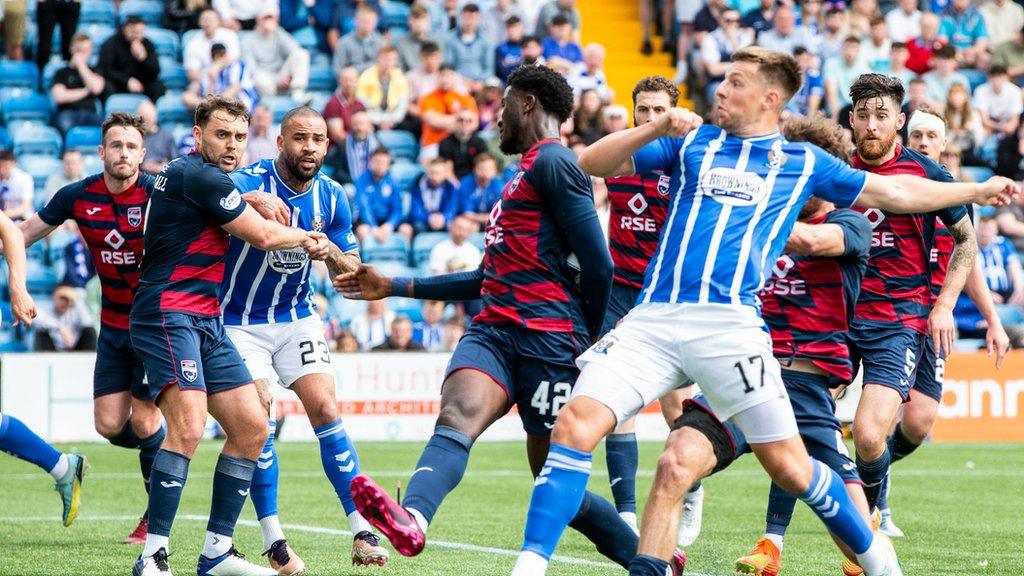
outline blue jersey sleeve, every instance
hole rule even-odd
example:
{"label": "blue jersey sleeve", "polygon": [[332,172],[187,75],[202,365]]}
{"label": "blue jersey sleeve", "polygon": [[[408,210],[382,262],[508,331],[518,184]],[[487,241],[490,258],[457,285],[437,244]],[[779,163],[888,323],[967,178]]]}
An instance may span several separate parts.
{"label": "blue jersey sleeve", "polygon": [[334,206],[333,217],[324,232],[330,241],[340,248],[342,252],[346,253],[358,250],[359,246],[352,229],[352,215],[346,194],[340,186],[331,185],[332,202]]}
{"label": "blue jersey sleeve", "polygon": [[228,175],[237,189],[242,193],[246,193],[261,190],[265,191],[265,179],[263,176],[267,171],[261,167],[260,163],[255,163],[240,170],[236,170]]}
{"label": "blue jersey sleeve", "polygon": [[811,192],[814,196],[831,202],[838,207],[844,208],[852,206],[863,190],[866,182],[867,173],[853,168],[844,162],[812,144],[806,144],[815,158],[811,186]]}
{"label": "blue jersey sleeve", "polygon": [[49,226],[58,226],[62,224],[67,220],[73,218],[73,209],[74,203],[83,188],[81,182],[76,182],[67,185],[60,189],[38,213],[41,220]]}
{"label": "blue jersey sleeve", "polygon": [[247,206],[231,178],[222,169],[210,164],[205,164],[193,174],[194,180],[182,187],[184,199],[215,225],[220,226],[231,222],[243,213]]}
{"label": "blue jersey sleeve", "polygon": [[826,217],[826,222],[840,226],[844,234],[844,249],[843,258],[867,258],[869,253],[872,234],[872,229],[870,223],[864,215],[856,211],[848,209],[840,209],[832,212]]}
{"label": "blue jersey sleeve", "polygon": [[663,137],[649,143],[635,152],[633,156],[634,173],[641,174],[657,171],[668,174],[673,172],[673,164],[678,162],[678,155],[683,142],[683,138]]}

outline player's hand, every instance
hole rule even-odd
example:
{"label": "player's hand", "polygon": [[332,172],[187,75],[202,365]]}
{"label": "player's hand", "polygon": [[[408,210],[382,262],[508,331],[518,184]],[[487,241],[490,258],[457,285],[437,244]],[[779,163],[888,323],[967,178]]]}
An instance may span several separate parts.
{"label": "player's hand", "polygon": [[290,211],[287,205],[281,198],[274,194],[258,191],[254,191],[242,195],[243,199],[262,216],[267,219],[275,221],[285,226],[290,226]]}
{"label": "player's hand", "polygon": [[36,307],[32,298],[27,291],[20,288],[16,289],[12,287],[10,294],[12,311],[14,315],[14,326],[23,323],[27,327],[31,325],[36,315]]}
{"label": "player's hand", "polygon": [[680,137],[697,128],[703,124],[703,119],[697,114],[685,108],[676,107],[671,109],[656,120],[656,127],[659,133],[665,136]]}
{"label": "player's hand", "polygon": [[391,278],[384,275],[371,265],[361,264],[356,271],[337,275],[333,280],[333,285],[336,291],[348,299],[359,300],[377,300],[385,298],[391,295]]}
{"label": "player's hand", "polygon": [[942,358],[952,352],[955,333],[952,309],[938,304],[933,307],[928,319],[928,328],[932,339],[935,352],[937,358]]}
{"label": "player's hand", "polygon": [[974,202],[981,205],[1002,206],[1011,204],[1015,199],[1019,198],[1021,193],[1019,185],[1011,179],[999,176],[993,176],[979,186],[979,193]]}
{"label": "player's hand", "polygon": [[994,326],[990,325],[986,332],[986,344],[989,356],[990,358],[995,352],[996,356],[995,364],[996,370],[1000,368],[1011,345],[1007,334],[999,322]]}
{"label": "player's hand", "polygon": [[330,246],[326,236],[322,233],[309,231],[306,238],[301,245],[311,260],[325,260],[329,254],[329,250]]}

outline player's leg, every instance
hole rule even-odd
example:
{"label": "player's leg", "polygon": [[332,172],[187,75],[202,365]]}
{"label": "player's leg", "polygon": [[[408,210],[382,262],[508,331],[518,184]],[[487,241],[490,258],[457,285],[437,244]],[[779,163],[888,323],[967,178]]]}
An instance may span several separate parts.
{"label": "player's leg", "polygon": [[[705,492],[699,479],[689,490],[684,497],[677,535],[677,545],[684,549],[697,540],[702,528],[702,511]],[[687,386],[668,393],[659,400],[661,411],[667,425],[672,429],[675,423],[682,414],[684,402],[693,396],[693,386]]]}
{"label": "player's leg", "polygon": [[89,464],[83,455],[75,454],[62,454],[48,443],[29,429],[23,422],[12,416],[0,412],[0,450],[27,462],[34,464],[51,475],[56,483],[55,488],[61,496],[63,507],[62,519],[64,526],[70,526],[77,516],[81,501],[81,483]]}
{"label": "player's leg", "polygon": [[638,531],[636,509],[636,477],[639,461],[638,449],[635,432],[635,418],[630,418],[617,427],[605,440],[606,458],[610,486],[617,511],[630,526]]}

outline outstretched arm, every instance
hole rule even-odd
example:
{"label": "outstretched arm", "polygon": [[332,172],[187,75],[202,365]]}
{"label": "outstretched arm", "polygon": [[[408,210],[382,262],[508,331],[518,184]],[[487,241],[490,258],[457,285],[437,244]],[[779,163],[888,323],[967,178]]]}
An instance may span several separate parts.
{"label": "outstretched arm", "polygon": [[633,128],[612,133],[602,138],[585,149],[579,159],[580,168],[589,175],[607,178],[634,173],[633,154],[647,144],[663,136],[679,137],[702,125],[703,121],[700,116],[683,108],[674,108],[656,121]]}
{"label": "outstretched arm", "polygon": [[796,222],[785,247],[785,251],[805,255],[827,257],[835,257],[842,256],[846,250],[845,235],[842,227],[835,224],[809,224],[802,222]]}
{"label": "outstretched arm", "polygon": [[461,272],[424,278],[391,278],[382,274],[372,266],[361,263],[357,270],[336,276],[333,281],[334,289],[346,298],[357,300],[378,300],[392,296],[429,300],[457,301],[462,300],[473,300],[479,298],[484,277],[482,263],[479,268],[471,272]]}
{"label": "outstretched arm", "polygon": [[955,332],[955,323],[953,317],[953,311],[957,300],[977,259],[978,250],[974,228],[969,215],[965,216],[948,228],[955,242],[944,281],[928,319],[929,331],[932,337],[937,357],[942,357],[952,351]]}
{"label": "outstretched arm", "polygon": [[896,175],[884,176],[868,172],[864,188],[856,202],[857,206],[878,208],[898,213],[933,212],[949,207],[972,204],[993,205],[1006,205],[1020,195],[1020,188],[1014,181],[1003,177],[995,176],[982,183],[963,183],[941,182],[910,175]]}
{"label": "outstretched arm", "polygon": [[360,255],[358,249],[348,252],[343,252],[337,245],[330,241],[327,241],[327,255],[325,262],[332,277],[351,272],[355,272],[359,267],[361,263]]}
{"label": "outstretched arm", "polygon": [[15,317],[15,324],[22,322],[30,326],[36,315],[36,311],[34,303],[26,288],[26,260],[24,240],[21,230],[6,216],[0,214],[0,239],[2,239],[9,270],[10,295],[12,310]]}

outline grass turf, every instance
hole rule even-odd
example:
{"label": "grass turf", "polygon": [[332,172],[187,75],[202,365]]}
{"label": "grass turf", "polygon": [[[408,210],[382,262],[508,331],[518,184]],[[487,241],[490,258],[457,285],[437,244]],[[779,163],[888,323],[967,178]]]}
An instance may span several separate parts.
{"label": "grass turf", "polygon": [[[281,443],[278,448],[283,469],[279,494],[281,515],[291,545],[304,559],[314,575],[347,575],[362,574],[464,576],[509,574],[518,548],[532,485],[521,443],[481,443],[474,448],[469,472],[435,517],[424,554],[410,560],[393,553],[391,563],[384,569],[350,567],[350,537],[336,531],[348,529],[339,504],[322,472],[315,443]],[[908,535],[896,542],[906,575],[1020,575],[1024,526],[1024,445],[927,445],[896,467],[891,498],[896,522]],[[67,530],[60,525],[59,498],[49,488],[51,478],[31,465],[0,455],[0,575],[126,575],[140,548],[118,544],[134,525],[146,502],[134,452],[99,443],[59,447],[85,452],[93,467],[84,484],[84,505],[77,522]],[[703,535],[689,551],[688,573],[722,576],[733,573],[733,559],[745,553],[761,534],[768,485],[755,460],[748,456],[719,476],[708,480]],[[171,565],[178,575],[193,574],[205,529],[217,443],[205,441],[193,461],[172,539]],[[841,558],[816,519],[800,504],[786,542],[782,574],[814,576],[838,575]],[[423,446],[418,443],[363,443],[359,445],[363,469],[387,487],[406,480]],[[580,535],[568,530],[557,552],[592,564],[555,563],[548,573],[556,576],[625,574],[621,569],[608,565]],[[262,543],[251,504],[247,504],[234,539],[239,549],[258,559]],[[641,501],[647,493],[659,444],[643,443],[638,491]],[[610,498],[602,455],[597,454],[591,488]],[[488,548],[475,551],[462,544]],[[460,547],[443,547],[440,540]]]}

